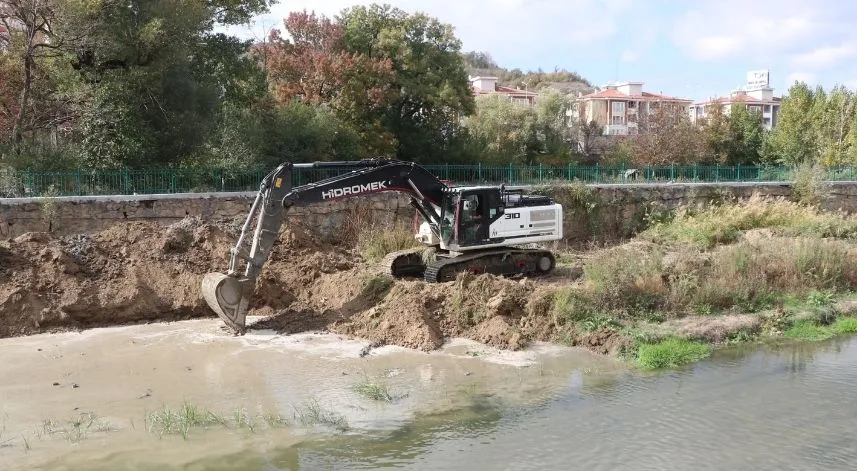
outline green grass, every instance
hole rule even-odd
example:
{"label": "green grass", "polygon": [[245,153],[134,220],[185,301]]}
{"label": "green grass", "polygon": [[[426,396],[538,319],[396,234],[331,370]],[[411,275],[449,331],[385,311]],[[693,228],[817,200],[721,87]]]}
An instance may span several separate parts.
{"label": "green grass", "polygon": [[164,435],[179,434],[186,439],[192,429],[205,428],[216,426],[227,426],[228,422],[224,416],[185,401],[178,409],[173,410],[166,406],[157,411],[146,414],[145,420],[148,431],[162,436]]}
{"label": "green grass", "polygon": [[637,356],[637,363],[642,369],[653,370],[667,368],[674,368],[689,363],[701,360],[709,356],[712,349],[710,345],[703,343],[690,341],[683,339],[672,337],[653,344],[643,344],[639,346]]}
{"label": "green grass", "polygon": [[358,394],[371,400],[382,402],[392,402],[393,398],[389,391],[389,389],[387,385],[379,381],[372,380],[368,378],[352,387],[353,391]]}
{"label": "green grass", "polygon": [[838,319],[831,325],[831,329],[838,334],[850,334],[857,333],[857,317],[844,317]]}
{"label": "green grass", "polygon": [[52,419],[45,419],[42,423],[42,434],[50,436],[57,434],[61,435],[69,441],[73,443],[79,442],[87,438],[90,432],[107,432],[112,430],[110,424],[105,420],[90,412],[85,413],[81,413],[76,416],[63,421],[59,421]]}
{"label": "green grass", "polygon": [[306,426],[322,425],[332,427],[341,431],[348,430],[349,426],[346,418],[342,415],[333,411],[327,410],[320,406],[317,401],[313,400],[295,409],[295,421],[300,424]]}
{"label": "green grass", "polygon": [[784,332],[782,336],[789,338],[807,341],[822,341],[833,337],[834,333],[829,327],[818,325],[810,321],[800,321],[794,323],[791,327]]}

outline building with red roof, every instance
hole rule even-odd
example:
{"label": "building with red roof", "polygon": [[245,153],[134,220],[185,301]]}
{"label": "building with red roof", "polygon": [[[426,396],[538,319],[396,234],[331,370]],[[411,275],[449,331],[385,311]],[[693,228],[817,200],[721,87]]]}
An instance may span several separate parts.
{"label": "building with red roof", "polygon": [[476,96],[492,94],[498,94],[502,96],[507,97],[513,102],[529,106],[533,106],[539,94],[536,92],[515,88],[501,86],[497,84],[498,77],[484,76],[469,77],[473,91]]}
{"label": "building with red roof", "polygon": [[623,82],[609,85],[598,91],[585,95],[580,95],[567,113],[571,122],[586,123],[595,122],[604,128],[604,135],[632,135],[637,133],[638,123],[641,117],[646,116],[663,107],[678,108],[686,111],[694,101],[692,100],[644,91],[642,82]]}
{"label": "building with red roof", "polygon": [[718,97],[712,97],[707,100],[695,103],[690,107],[690,118],[695,123],[704,121],[709,115],[714,107],[721,107],[724,114],[729,115],[733,105],[745,105],[749,110],[761,113],[763,125],[767,130],[771,130],[777,124],[781,101],[781,97],[773,96],[773,89],[770,85],[770,74],[768,70],[760,70],[748,72],[746,84],[741,88],[731,92],[728,96]]}

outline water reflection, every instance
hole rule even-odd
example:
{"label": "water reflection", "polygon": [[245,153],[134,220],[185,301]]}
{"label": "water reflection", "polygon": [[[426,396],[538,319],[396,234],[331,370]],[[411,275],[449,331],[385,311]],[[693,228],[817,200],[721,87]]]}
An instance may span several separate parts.
{"label": "water reflection", "polygon": [[[67,469],[298,470],[351,470],[387,468],[445,470],[614,469],[801,469],[853,469],[857,458],[857,408],[849,407],[857,398],[857,338],[839,338],[817,343],[778,341],[719,350],[709,360],[675,370],[645,374],[603,364],[570,368],[559,358],[546,358],[540,364],[501,379],[472,375],[444,390],[445,401],[433,402],[430,410],[417,411],[393,428],[358,430],[339,435],[313,435],[267,439],[232,436],[230,440],[240,440],[234,448],[214,449],[204,458],[187,458],[172,466],[146,466],[144,452],[129,453]],[[178,451],[188,445],[177,439],[172,446]],[[225,437],[211,435],[214,444]],[[50,469],[66,469],[59,463]]]}
{"label": "water reflection", "polygon": [[274,469],[278,470],[399,468],[408,469],[636,469],[850,469],[857,458],[856,435],[857,409],[848,407],[857,396],[852,389],[857,379],[857,344],[854,339],[837,339],[815,344],[782,342],[718,351],[710,360],[679,370],[648,375],[612,374],[591,382],[579,371],[569,375],[569,388],[562,394],[528,404],[509,406],[484,395],[474,396],[471,404],[458,410],[423,414],[396,431],[311,441],[250,458],[245,454],[194,463],[185,469]]}

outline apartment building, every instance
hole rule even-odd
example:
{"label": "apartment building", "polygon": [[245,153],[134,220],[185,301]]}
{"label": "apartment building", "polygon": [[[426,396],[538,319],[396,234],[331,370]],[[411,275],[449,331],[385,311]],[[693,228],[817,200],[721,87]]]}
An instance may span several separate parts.
{"label": "apartment building", "polygon": [[570,124],[595,122],[604,128],[604,135],[636,135],[640,120],[663,107],[667,107],[683,111],[689,108],[693,100],[644,91],[642,82],[622,82],[605,86],[602,90],[578,97],[567,114],[570,120]]}
{"label": "apartment building", "polygon": [[747,78],[747,83],[739,89],[732,91],[728,96],[720,97],[712,97],[707,100],[695,103],[690,107],[690,119],[695,123],[705,120],[709,115],[713,107],[720,106],[724,114],[728,115],[731,111],[733,105],[744,105],[748,110],[761,112],[764,129],[770,130],[776,126],[782,98],[773,95],[773,89],[770,85],[770,74],[768,70],[748,71]]}
{"label": "apartment building", "polygon": [[497,84],[498,77],[484,76],[469,77],[475,95],[498,94],[507,98],[516,103],[531,106],[535,104],[538,93],[520,89],[501,86]]}

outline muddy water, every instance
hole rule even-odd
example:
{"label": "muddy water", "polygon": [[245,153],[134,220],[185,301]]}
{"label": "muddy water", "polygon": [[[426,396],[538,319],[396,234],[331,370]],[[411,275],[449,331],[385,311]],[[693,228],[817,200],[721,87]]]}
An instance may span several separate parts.
{"label": "muddy water", "polygon": [[[375,469],[379,468],[508,470],[539,469],[853,469],[857,458],[857,339],[841,339],[815,345],[782,345],[727,350],[700,364],[669,373],[639,374],[604,358],[576,350],[542,345],[525,352],[500,352],[461,340],[430,354],[385,347],[360,356],[365,343],[321,335],[277,336],[270,332],[253,332],[240,338],[226,336],[212,320],[94,330],[81,333],[0,340],[0,469],[113,469],[256,470]],[[185,401],[229,415],[238,409],[253,418],[273,412],[295,420],[287,426],[270,428],[257,418],[254,426],[192,430],[187,436],[159,434],[146,428],[146,413]],[[339,414],[348,428],[298,423],[295,413],[309,405],[328,414]],[[394,401],[381,403],[364,398],[351,388],[369,377],[387,384]],[[98,425],[73,426],[80,413],[91,413]]]}

